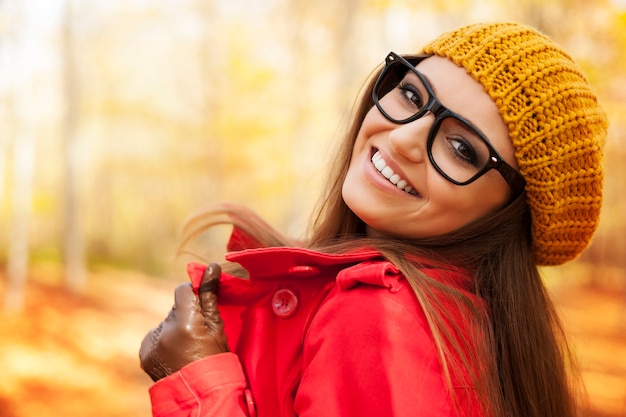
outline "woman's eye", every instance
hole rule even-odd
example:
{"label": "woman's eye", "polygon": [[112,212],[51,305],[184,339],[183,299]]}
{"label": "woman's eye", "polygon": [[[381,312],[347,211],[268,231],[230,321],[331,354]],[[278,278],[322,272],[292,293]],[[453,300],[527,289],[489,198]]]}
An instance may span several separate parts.
{"label": "woman's eye", "polygon": [[423,101],[421,96],[418,90],[414,86],[407,84],[400,84],[398,87],[400,90],[403,98],[414,106],[418,109],[423,106]]}
{"label": "woman's eye", "polygon": [[478,159],[475,151],[473,147],[462,138],[451,138],[447,140],[449,141],[450,145],[453,149],[455,157],[459,158],[464,161],[474,166],[478,163]]}

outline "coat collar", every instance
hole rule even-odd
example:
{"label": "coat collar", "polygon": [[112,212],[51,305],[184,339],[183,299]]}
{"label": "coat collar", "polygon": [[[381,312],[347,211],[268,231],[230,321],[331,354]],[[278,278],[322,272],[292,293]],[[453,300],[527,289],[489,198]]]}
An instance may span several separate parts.
{"label": "coat collar", "polygon": [[235,252],[229,252],[226,256],[226,260],[238,263],[248,271],[251,280],[283,279],[286,275],[303,278],[335,273],[339,270],[365,261],[382,260],[382,256],[376,250],[365,249],[354,252],[339,254],[328,254],[302,248],[292,247],[273,247],[269,248],[260,248],[243,250]]}
{"label": "coat collar", "polygon": [[[399,271],[376,250],[367,248],[345,253],[337,254],[324,253],[299,247],[263,247],[249,235],[235,227],[232,233],[227,247],[229,251],[225,257],[227,261],[239,263],[243,268],[247,270],[251,281],[262,280],[268,281],[277,280],[283,280],[288,277],[295,279],[315,278],[321,275],[334,276],[343,270],[362,263],[370,265],[380,263],[381,272],[373,275],[384,277],[383,282],[379,283],[388,286],[385,280],[388,275],[399,276]],[[452,285],[466,288],[470,287],[471,279],[465,270],[445,265],[435,265],[431,262],[423,260],[417,262],[422,265],[422,271],[441,282],[445,282]],[[199,284],[206,265],[191,263],[187,266],[192,282]],[[345,285],[352,286],[351,280],[347,280]],[[352,276],[346,273],[346,277]]]}

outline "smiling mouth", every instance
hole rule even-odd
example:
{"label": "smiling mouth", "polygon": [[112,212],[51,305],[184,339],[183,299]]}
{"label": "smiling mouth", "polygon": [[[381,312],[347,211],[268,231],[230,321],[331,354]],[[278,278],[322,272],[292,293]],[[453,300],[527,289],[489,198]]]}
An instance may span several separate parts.
{"label": "smiling mouth", "polygon": [[415,189],[405,180],[403,179],[390,168],[381,156],[380,152],[376,150],[372,156],[371,161],[376,170],[391,183],[401,190],[405,192],[414,196],[418,196],[419,195]]}

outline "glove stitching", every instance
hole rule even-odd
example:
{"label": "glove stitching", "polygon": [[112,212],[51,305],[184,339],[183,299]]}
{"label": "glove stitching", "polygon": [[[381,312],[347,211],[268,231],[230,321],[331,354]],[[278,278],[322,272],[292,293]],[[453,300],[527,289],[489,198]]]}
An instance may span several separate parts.
{"label": "glove stitching", "polygon": [[152,346],[150,353],[150,359],[152,360],[154,367],[152,370],[153,374],[152,376],[155,381],[172,374],[172,369],[163,361],[159,355],[156,347],[158,343],[162,329],[163,323],[161,323],[153,332],[151,336]]}

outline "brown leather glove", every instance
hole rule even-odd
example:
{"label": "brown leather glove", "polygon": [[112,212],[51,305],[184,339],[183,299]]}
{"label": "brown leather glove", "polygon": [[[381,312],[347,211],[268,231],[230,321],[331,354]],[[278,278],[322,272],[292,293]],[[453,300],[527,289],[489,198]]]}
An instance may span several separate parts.
{"label": "brown leather glove", "polygon": [[141,367],[154,381],[158,380],[179,370],[191,362],[216,354],[228,351],[227,339],[224,331],[224,325],[217,307],[217,292],[221,270],[220,266],[212,262],[205,270],[199,290],[199,296],[195,295],[190,284],[180,284],[175,291],[175,302],[167,317],[159,326],[152,330],[144,337],[139,352]]}

